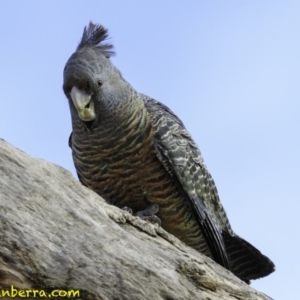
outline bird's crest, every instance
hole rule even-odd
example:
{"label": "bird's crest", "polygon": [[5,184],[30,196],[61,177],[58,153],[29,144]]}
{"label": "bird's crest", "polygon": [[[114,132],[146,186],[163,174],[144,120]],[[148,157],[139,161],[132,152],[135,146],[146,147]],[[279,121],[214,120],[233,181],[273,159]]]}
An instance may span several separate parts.
{"label": "bird's crest", "polygon": [[86,46],[94,46],[101,50],[104,56],[108,58],[109,58],[116,53],[112,50],[114,45],[106,43],[105,44],[101,43],[106,40],[108,37],[108,30],[101,25],[95,24],[91,22],[90,22],[88,26],[85,27],[83,33],[82,38],[77,48],[77,50],[78,50]]}

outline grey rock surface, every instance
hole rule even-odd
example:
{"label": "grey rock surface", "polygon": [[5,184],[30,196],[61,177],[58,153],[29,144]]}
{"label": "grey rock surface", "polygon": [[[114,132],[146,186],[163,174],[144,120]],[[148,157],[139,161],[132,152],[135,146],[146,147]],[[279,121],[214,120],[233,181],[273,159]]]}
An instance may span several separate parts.
{"label": "grey rock surface", "polygon": [[229,299],[271,299],[263,294],[253,289],[213,261],[185,245],[160,227],[143,221],[116,207],[109,205],[99,196],[79,183],[66,169],[42,160],[33,158],[0,139],[0,289],[6,289],[12,285],[19,289],[80,289],[80,299],[208,299],[212,300]]}

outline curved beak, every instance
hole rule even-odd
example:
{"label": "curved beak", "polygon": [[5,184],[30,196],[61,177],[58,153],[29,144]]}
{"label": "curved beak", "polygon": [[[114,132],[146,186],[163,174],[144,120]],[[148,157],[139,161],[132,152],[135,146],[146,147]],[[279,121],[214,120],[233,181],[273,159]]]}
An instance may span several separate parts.
{"label": "curved beak", "polygon": [[91,121],[95,119],[96,117],[95,109],[94,107],[94,103],[91,98],[92,96],[74,86],[73,85],[70,95],[71,97],[75,107],[81,120],[86,121]]}

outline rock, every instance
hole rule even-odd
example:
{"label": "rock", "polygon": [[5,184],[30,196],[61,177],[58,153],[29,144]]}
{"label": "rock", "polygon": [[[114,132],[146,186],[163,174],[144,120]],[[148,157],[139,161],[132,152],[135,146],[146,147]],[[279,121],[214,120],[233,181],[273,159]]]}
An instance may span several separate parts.
{"label": "rock", "polygon": [[27,289],[41,289],[48,293],[55,289],[70,290],[80,290],[80,299],[219,299],[271,299],[256,291],[213,261],[185,245],[160,227],[143,221],[116,207],[109,205],[98,195],[83,186],[65,169],[40,159],[34,159],[0,139],[0,226],[1,230],[0,247],[0,288],[9,290],[13,288],[22,290]]}

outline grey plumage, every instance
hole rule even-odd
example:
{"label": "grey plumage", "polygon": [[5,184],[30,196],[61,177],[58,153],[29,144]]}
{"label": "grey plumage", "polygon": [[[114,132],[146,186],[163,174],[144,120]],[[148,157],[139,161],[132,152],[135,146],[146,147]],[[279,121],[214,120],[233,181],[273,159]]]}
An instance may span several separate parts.
{"label": "grey plumage", "polygon": [[245,281],[262,277],[274,271],[274,264],[250,244],[235,234],[231,228],[227,217],[219,198],[215,184],[203,161],[200,151],[181,121],[171,110],[161,103],[136,91],[125,80],[109,59],[113,52],[112,45],[103,43],[108,36],[105,28],[91,23],[85,28],[82,39],[76,51],[69,59],[64,70],[64,91],[69,101],[73,130],[70,141],[74,163],[81,182],[102,196],[110,203],[122,207],[127,206],[143,217],[147,207],[156,212],[159,206],[158,216],[164,228],[191,246],[213,259]]}

